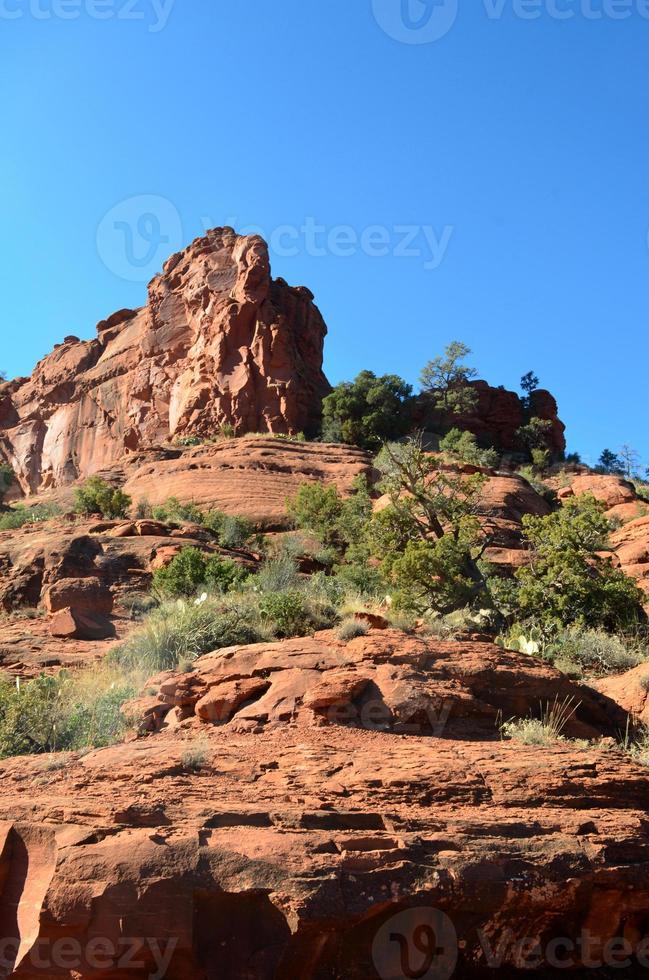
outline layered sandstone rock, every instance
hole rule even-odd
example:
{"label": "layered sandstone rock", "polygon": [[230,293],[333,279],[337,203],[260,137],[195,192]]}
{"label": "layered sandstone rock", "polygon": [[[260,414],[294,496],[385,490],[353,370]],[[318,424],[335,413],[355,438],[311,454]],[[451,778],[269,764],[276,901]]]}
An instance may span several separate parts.
{"label": "layered sandstone rock", "polygon": [[287,500],[292,497],[304,482],[317,482],[334,485],[344,494],[351,493],[355,478],[372,473],[372,457],[362,450],[347,446],[297,442],[259,437],[230,440],[212,446],[202,446],[179,453],[169,453],[165,459],[133,459],[124,471],[125,490],[135,502],[144,499],[154,505],[162,503],[170,497],[193,502],[204,508],[214,507],[230,514],[244,516],[265,528],[284,528],[290,526],[287,514]]}
{"label": "layered sandstone rock", "polygon": [[168,260],[161,275],[150,282],[146,307],[139,310],[122,310],[98,325],[96,339],[82,342],[73,337],[67,339],[37,365],[31,377],[0,385],[0,452],[13,467],[24,494],[86,476],[136,450],[188,434],[211,436],[227,423],[241,433],[261,431],[284,433],[313,432],[319,422],[321,401],[330,388],[321,370],[326,326],[307,289],[289,287],[283,280],[271,278],[267,245],[258,237],[240,237],[228,228],[214,230]]}
{"label": "layered sandstone rock", "polygon": [[[407,974],[387,971],[399,933],[413,954],[430,937],[417,926],[431,914],[446,925],[435,946],[437,967],[455,966],[443,976],[482,977],[488,951],[497,951],[497,976],[512,977],[526,955],[524,976],[546,976],[555,941],[571,944],[572,975],[615,976],[590,969],[614,938],[638,948],[647,932],[649,840],[646,812],[649,774],[606,743],[586,747],[565,741],[541,747],[500,740],[498,717],[539,711],[538,698],[551,698],[569,683],[545,664],[483,644],[445,644],[386,631],[342,645],[332,636],[230,651],[202,659],[185,679],[168,675],[157,680],[168,711],[182,716],[156,735],[88,754],[67,756],[57,767],[41,757],[0,763],[0,912],[3,917],[5,975],[30,979],[135,980],[154,973],[178,980],[382,980]],[[617,723],[618,709],[600,695],[579,687],[578,730],[606,734]],[[389,707],[392,723],[364,710],[373,700]],[[593,939],[587,948],[577,944],[585,932]]]}

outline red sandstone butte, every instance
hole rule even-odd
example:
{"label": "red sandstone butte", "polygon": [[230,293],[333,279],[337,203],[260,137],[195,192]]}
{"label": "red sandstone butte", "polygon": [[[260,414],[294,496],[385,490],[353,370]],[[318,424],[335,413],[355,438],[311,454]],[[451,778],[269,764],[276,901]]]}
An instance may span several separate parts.
{"label": "red sandstone butte", "polygon": [[330,389],[321,367],[326,326],[309,290],[271,277],[268,249],[261,237],[240,237],[230,228],[214,229],[166,262],[162,274],[150,281],[146,306],[138,310],[121,310],[98,325],[96,338],[87,342],[68,337],[37,365],[31,377],[0,384],[0,453],[12,465],[24,494],[71,482],[117,461],[127,453],[186,435],[212,436],[226,423],[238,432],[311,433],[318,427],[322,398]]}

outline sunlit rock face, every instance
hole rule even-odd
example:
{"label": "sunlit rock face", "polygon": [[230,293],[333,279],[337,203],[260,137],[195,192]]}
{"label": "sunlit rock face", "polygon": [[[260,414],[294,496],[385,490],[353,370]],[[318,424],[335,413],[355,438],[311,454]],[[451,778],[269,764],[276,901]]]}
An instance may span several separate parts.
{"label": "sunlit rock face", "polygon": [[267,245],[260,237],[240,237],[230,229],[216,229],[167,261],[161,274],[149,284],[147,305],[137,311],[121,310],[99,324],[95,340],[82,341],[70,336],[38,364],[30,378],[17,379],[0,386],[0,451],[14,468],[24,494],[63,484],[103,468],[130,452],[186,435],[211,436],[227,423],[238,432],[311,433],[318,427],[322,398],[330,389],[321,367],[326,326],[309,290],[271,278]]}

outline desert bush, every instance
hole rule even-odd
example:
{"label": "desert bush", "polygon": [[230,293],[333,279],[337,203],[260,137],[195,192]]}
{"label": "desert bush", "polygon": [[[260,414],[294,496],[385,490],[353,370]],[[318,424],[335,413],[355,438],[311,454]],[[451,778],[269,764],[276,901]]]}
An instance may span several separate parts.
{"label": "desert bush", "polygon": [[199,772],[205,768],[210,758],[209,746],[206,740],[199,740],[197,743],[184,750],[181,756],[181,766],[186,772],[193,773]]}
{"label": "desert bush", "polygon": [[201,587],[220,592],[227,592],[240,585],[247,577],[247,572],[234,561],[214,555],[210,556],[193,547],[187,547],[174,557],[168,566],[155,571],[153,577],[154,590],[168,597],[193,597]]}
{"label": "desert bush", "polygon": [[345,593],[355,593],[362,596],[383,597],[388,589],[380,570],[366,564],[339,565],[335,577]]}
{"label": "desert bush", "polygon": [[368,623],[356,618],[347,618],[337,627],[336,634],[342,642],[348,642],[355,638],[366,635],[369,631],[369,627]]}
{"label": "desert bush", "polygon": [[150,675],[158,671],[174,669],[183,661],[190,662],[204,654],[224,647],[257,642],[270,636],[268,629],[264,629],[254,597],[235,595],[211,598],[199,603],[179,601],[164,603],[146,618],[139,629],[115,651],[109,656],[125,670],[140,670]]}
{"label": "desert bush", "polygon": [[550,466],[551,455],[549,449],[533,448],[531,451],[532,468],[542,474]]}
{"label": "desert bush", "polygon": [[249,542],[255,531],[254,525],[248,520],[242,517],[229,515],[217,510],[211,510],[202,515],[201,523],[215,536],[220,547],[232,550],[243,548]]}
{"label": "desert bush", "polygon": [[174,445],[181,447],[188,447],[186,448],[196,447],[203,444],[204,440],[198,436],[181,436],[174,439]]}
{"label": "desert bush", "polygon": [[120,737],[128,725],[121,711],[122,704],[136,694],[136,689],[127,679],[113,674],[103,667],[74,674],[65,671],[53,676],[44,675],[23,683],[7,683],[0,685],[0,756],[49,753],[109,745]]}
{"label": "desert bush", "polygon": [[354,480],[353,493],[349,498],[343,498],[335,486],[312,482],[301,485],[294,499],[287,501],[287,511],[297,527],[315,536],[325,548],[330,548],[339,555],[357,561],[367,558],[368,550],[365,541],[368,523],[372,515],[372,504],[366,478],[362,475]]}
{"label": "desert bush", "polygon": [[640,683],[643,690],[649,693],[649,672],[642,677]]}
{"label": "desert bush", "polygon": [[608,634],[602,630],[587,630],[573,629],[559,635],[551,650],[551,658],[557,667],[559,660],[577,665],[585,672],[600,675],[621,672],[636,666],[643,661],[643,654],[629,644],[620,636]]}
{"label": "desert bush", "polygon": [[275,558],[271,558],[264,561],[258,573],[251,579],[249,584],[255,592],[264,593],[276,593],[299,588],[302,581],[295,560],[287,555],[281,555]]}
{"label": "desert bush", "polygon": [[439,356],[426,364],[422,371],[420,380],[423,392],[431,395],[435,409],[454,416],[469,414],[478,407],[479,395],[469,382],[477,377],[477,370],[464,364],[464,360],[472,353],[471,349],[461,341],[453,341],[446,348],[443,356]]}
{"label": "desert bush", "polygon": [[312,632],[332,626],[336,620],[337,614],[334,606],[309,596],[304,590],[292,589],[286,591],[264,594],[259,597],[259,609],[263,620],[277,637],[284,638],[307,635]]}
{"label": "desert bush", "polygon": [[153,508],[147,498],[143,498],[139,500],[135,506],[135,510],[134,515],[137,520],[146,520],[153,519]]}
{"label": "desert bush", "polygon": [[171,497],[163,504],[153,508],[151,514],[154,519],[162,522],[181,525],[186,523],[202,525],[212,533],[221,547],[233,550],[244,547],[254,533],[254,527],[250,521],[241,517],[228,515],[216,508],[205,512],[193,502],[182,503],[177,497]]}
{"label": "desert bush", "polygon": [[624,748],[634,761],[643,766],[649,767],[649,728],[642,727],[632,740],[627,736],[622,747]]}
{"label": "desert bush", "polygon": [[18,529],[26,525],[31,524],[43,523],[54,518],[60,514],[60,508],[53,504],[40,504],[29,507],[21,505],[16,505],[12,507],[7,511],[0,514],[0,531]]}
{"label": "desert bush", "polygon": [[500,730],[503,736],[517,740],[529,745],[548,745],[564,739],[563,732],[579,707],[573,697],[568,697],[559,702],[558,695],[553,703],[547,702],[541,709],[539,718],[530,717],[525,719],[512,719],[501,725]]}
{"label": "desert bush", "polygon": [[114,487],[98,476],[90,477],[81,487],[76,488],[74,492],[75,502],[75,509],[78,513],[85,514],[101,513],[104,518],[109,519],[125,517],[132,503],[131,498],[118,487]]}
{"label": "desert bush", "polygon": [[301,485],[294,499],[287,501],[287,510],[289,515],[300,529],[313,534],[325,545],[335,544],[338,540],[338,523],[342,511],[343,501],[336,487],[332,485],[324,485],[320,483],[311,482]]}
{"label": "desert bush", "polygon": [[649,504],[649,484],[642,481],[636,480],[634,483],[635,491],[638,497],[644,502]]}
{"label": "desert bush", "polygon": [[499,461],[499,455],[494,448],[482,449],[478,446],[476,436],[467,430],[463,431],[458,428],[453,428],[440,440],[440,451],[445,454],[465,463],[490,469],[496,468]]}
{"label": "desert bush", "polygon": [[152,515],[153,519],[164,523],[177,524],[181,525],[187,523],[202,524],[204,516],[202,511],[193,502],[183,503],[176,497],[170,497],[164,504],[158,505],[152,508]]}
{"label": "desert bush", "polygon": [[533,449],[544,450],[548,449],[548,441],[552,432],[552,422],[548,420],[532,417],[529,422],[517,430],[516,435],[524,445],[529,449],[530,457]]}

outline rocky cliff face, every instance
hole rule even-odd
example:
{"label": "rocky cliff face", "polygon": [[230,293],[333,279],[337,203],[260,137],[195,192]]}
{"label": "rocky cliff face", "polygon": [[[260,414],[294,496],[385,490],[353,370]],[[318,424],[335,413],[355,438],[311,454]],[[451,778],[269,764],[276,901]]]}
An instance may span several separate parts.
{"label": "rocky cliff face", "polygon": [[308,289],[289,287],[283,280],[271,278],[267,245],[258,237],[241,237],[227,229],[216,229],[168,260],[162,273],[149,284],[148,302],[141,310],[122,310],[97,325],[97,338],[86,342],[70,336],[38,364],[31,377],[0,385],[0,453],[12,464],[23,492],[28,493],[84,477],[135,450],[188,434],[213,435],[227,422],[239,433],[261,431],[277,433],[312,432],[318,425],[322,397],[330,390],[322,369],[325,324]]}

